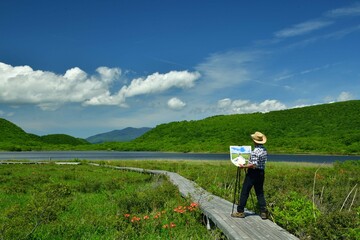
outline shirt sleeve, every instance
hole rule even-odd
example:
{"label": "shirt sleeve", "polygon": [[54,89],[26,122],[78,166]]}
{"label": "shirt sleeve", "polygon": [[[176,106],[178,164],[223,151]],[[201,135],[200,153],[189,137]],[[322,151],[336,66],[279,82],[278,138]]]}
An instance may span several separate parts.
{"label": "shirt sleeve", "polygon": [[254,165],[258,165],[259,158],[257,153],[254,151],[252,151],[250,156],[249,163]]}

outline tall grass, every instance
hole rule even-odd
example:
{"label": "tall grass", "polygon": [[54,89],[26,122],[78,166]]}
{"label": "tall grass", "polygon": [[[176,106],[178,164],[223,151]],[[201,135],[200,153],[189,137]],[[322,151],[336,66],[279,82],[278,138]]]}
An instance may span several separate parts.
{"label": "tall grass", "polygon": [[221,237],[221,233],[217,231],[207,231],[202,222],[201,213],[196,204],[187,199],[181,197],[176,187],[171,184],[164,176],[144,174],[85,165],[57,165],[51,164],[37,165],[0,165],[0,239],[205,239],[217,239]]}
{"label": "tall grass", "polygon": [[[325,164],[273,162],[267,163],[265,182],[265,195],[270,215],[270,219],[297,236],[301,239],[360,239],[360,197],[358,193],[360,178],[360,161],[348,161],[343,163]],[[185,177],[197,183],[206,190],[231,202],[233,198],[236,174],[236,168],[231,162],[217,161],[132,161],[110,161],[102,163],[123,166],[128,166],[149,169],[158,169],[176,172]],[[247,208],[258,211],[256,196],[252,193],[247,204]],[[244,178],[245,172],[241,173],[241,183]]]}

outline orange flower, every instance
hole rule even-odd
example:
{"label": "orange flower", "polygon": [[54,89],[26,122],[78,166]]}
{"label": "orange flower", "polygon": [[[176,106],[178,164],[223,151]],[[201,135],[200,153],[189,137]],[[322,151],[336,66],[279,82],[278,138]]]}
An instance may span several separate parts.
{"label": "orange flower", "polygon": [[198,203],[194,202],[193,202],[189,205],[194,208],[198,207]]}
{"label": "orange flower", "polygon": [[130,216],[130,214],[124,214],[125,219],[126,218],[129,218]]}
{"label": "orange flower", "polygon": [[141,218],[134,216],[131,220],[131,222],[138,222],[142,219]]}
{"label": "orange flower", "polygon": [[142,218],[145,220],[149,219],[149,216],[147,215]]}
{"label": "orange flower", "polygon": [[169,226],[170,225],[166,224],[164,225],[163,226],[164,230],[165,229],[169,228]]}
{"label": "orange flower", "polygon": [[174,209],[175,212],[182,213],[186,212],[186,208],[182,206],[178,206],[178,207]]}
{"label": "orange flower", "polygon": [[172,228],[176,227],[176,223],[175,225],[172,221],[170,224],[170,228]]}

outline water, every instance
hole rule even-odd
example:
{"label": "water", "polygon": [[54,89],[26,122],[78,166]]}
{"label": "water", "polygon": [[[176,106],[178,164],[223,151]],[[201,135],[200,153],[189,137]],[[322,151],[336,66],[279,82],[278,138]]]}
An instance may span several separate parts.
{"label": "water", "polygon": [[[34,160],[32,161],[41,160],[71,160],[75,159],[84,160],[82,159],[91,160],[152,160],[156,159],[161,160],[222,160],[226,161],[230,160],[230,154],[189,153],[176,153],[154,152],[129,152],[107,151],[32,151],[30,152],[0,152],[0,160]],[[360,160],[360,156],[346,156],[324,155],[307,155],[285,154],[269,154],[268,161],[277,161],[300,162],[323,163],[332,163],[337,161],[354,160]]]}

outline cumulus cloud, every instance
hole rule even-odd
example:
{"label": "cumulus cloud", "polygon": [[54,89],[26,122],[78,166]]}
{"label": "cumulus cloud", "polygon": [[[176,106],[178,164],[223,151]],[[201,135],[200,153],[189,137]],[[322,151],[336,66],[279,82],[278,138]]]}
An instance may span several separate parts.
{"label": "cumulus cloud", "polygon": [[171,109],[175,110],[179,110],[183,109],[186,105],[186,103],[185,103],[181,100],[178,98],[174,97],[170,99],[167,103],[168,107]]}
{"label": "cumulus cloud", "polygon": [[267,112],[286,109],[286,106],[282,103],[276,100],[266,100],[260,103],[255,103],[251,102],[248,100],[243,100],[239,99],[235,100],[232,100],[229,98],[218,100],[217,107],[221,112],[229,114],[240,114],[244,113],[263,112]]}
{"label": "cumulus cloud", "polygon": [[91,105],[119,105],[126,106],[125,100],[129,97],[133,97],[139,95],[149,94],[153,94],[163,92],[171,88],[180,88],[184,89],[193,87],[196,80],[200,79],[200,75],[198,72],[178,71],[172,71],[165,74],[155,73],[145,78],[138,78],[131,81],[130,85],[122,87],[116,95],[112,95],[108,92],[98,96],[86,101],[86,104]]}
{"label": "cumulus cloud", "polygon": [[107,92],[109,88],[109,84],[113,81],[119,78],[121,74],[121,70],[117,68],[112,69],[105,67],[97,68],[98,76],[88,76],[84,71],[77,67],[67,70],[64,75],[60,75],[46,71],[34,70],[28,66],[12,66],[4,63],[0,63],[0,102],[4,103],[21,104],[35,104],[44,110],[54,110],[62,104],[68,102],[82,102],[86,99],[90,99]]}
{"label": "cumulus cloud", "polygon": [[193,87],[196,80],[200,78],[199,72],[178,71],[174,71],[164,74],[155,73],[145,78],[140,78],[132,80],[129,86],[124,86],[116,93],[112,95],[111,88],[112,84],[121,77],[122,72],[120,68],[116,68],[100,67],[96,69],[97,74],[89,75],[78,67],[67,70],[64,75],[57,74],[47,71],[34,70],[28,66],[13,66],[0,62],[0,103],[23,104],[34,104],[45,110],[54,110],[63,104],[68,102],[79,103],[86,105],[113,105],[126,106],[125,100],[129,97],[133,97],[138,95],[159,93],[174,87],[183,89]]}

